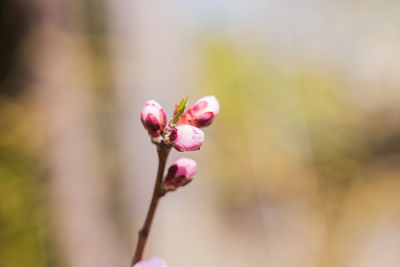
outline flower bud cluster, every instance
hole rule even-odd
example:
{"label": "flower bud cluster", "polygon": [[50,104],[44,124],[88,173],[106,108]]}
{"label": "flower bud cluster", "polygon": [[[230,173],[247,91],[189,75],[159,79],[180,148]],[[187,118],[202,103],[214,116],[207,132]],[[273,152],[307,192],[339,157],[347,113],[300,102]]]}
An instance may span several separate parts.
{"label": "flower bud cluster", "polygon": [[[180,152],[199,150],[204,141],[204,133],[200,128],[209,126],[219,112],[219,103],[215,96],[205,96],[197,101],[183,113],[183,108],[180,116],[172,119],[167,127],[165,111],[160,104],[154,100],[146,102],[141,113],[141,121],[151,137],[153,142],[173,147]],[[187,158],[181,158],[173,163],[169,169],[168,173],[163,182],[165,192],[175,190],[179,187],[184,186],[192,180],[197,169],[197,165],[195,161]],[[176,116],[177,109],[173,115]]]}
{"label": "flower bud cluster", "polygon": [[[164,110],[160,104],[154,100],[150,100],[145,103],[141,113],[141,120],[144,127],[147,130],[152,142],[157,145],[159,160],[159,168],[152,200],[146,220],[145,224],[141,231],[148,232],[150,227],[152,218],[159,198],[163,196],[166,192],[174,191],[181,187],[186,185],[192,181],[197,170],[197,164],[194,160],[182,157],[174,162],[169,168],[166,176],[163,177],[164,168],[169,152],[172,147],[181,152],[199,150],[204,141],[204,133],[200,128],[209,126],[219,112],[219,104],[217,99],[213,96],[206,96],[197,101],[185,111],[187,104],[187,97],[182,99],[175,107],[172,118],[168,124]],[[154,256],[146,260],[141,260],[146,238],[139,238],[138,246],[132,261],[132,267],[167,267],[166,262],[161,258]]]}

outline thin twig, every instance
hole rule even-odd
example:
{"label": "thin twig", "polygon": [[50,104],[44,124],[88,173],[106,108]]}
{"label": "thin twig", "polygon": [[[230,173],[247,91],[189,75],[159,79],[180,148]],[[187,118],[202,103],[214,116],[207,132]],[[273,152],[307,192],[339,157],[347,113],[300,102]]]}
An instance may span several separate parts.
{"label": "thin twig", "polygon": [[135,253],[133,259],[132,257],[131,266],[132,266],[141,260],[143,255],[144,250],[146,243],[150,230],[153,219],[157,206],[159,199],[163,196],[162,187],[161,189],[162,183],[162,179],[167,159],[170,151],[170,147],[163,143],[157,145],[157,149],[159,160],[158,170],[154,189],[152,198],[147,214],[145,221],[143,226],[139,232],[139,235]]}

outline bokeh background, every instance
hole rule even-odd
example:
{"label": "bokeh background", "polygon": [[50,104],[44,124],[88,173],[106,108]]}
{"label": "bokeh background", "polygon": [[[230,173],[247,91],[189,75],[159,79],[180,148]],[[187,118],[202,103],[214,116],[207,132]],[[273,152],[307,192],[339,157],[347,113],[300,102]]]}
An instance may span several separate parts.
{"label": "bokeh background", "polygon": [[[139,120],[142,104],[149,99],[157,99],[171,115],[175,103],[185,94],[192,103],[201,96],[213,94],[220,100],[221,112],[211,127],[205,129],[206,140],[200,152],[183,154],[198,161],[199,169],[194,182],[162,200],[156,215],[145,256],[158,255],[166,259],[171,267],[259,266],[264,267],[399,267],[400,256],[400,3],[395,0],[282,0],[206,0],[200,1],[184,0],[3,0],[0,6],[0,267],[128,267],[137,236],[150,200],[157,164],[156,152]],[[183,155],[175,151],[170,156],[169,163]]]}

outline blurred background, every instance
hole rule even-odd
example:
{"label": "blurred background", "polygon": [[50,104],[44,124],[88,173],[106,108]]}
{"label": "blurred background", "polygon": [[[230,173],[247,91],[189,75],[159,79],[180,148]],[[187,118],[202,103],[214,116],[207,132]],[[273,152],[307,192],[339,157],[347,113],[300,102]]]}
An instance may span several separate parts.
{"label": "blurred background", "polygon": [[[400,3],[395,0],[304,0],[257,0],[171,1],[149,0],[3,0],[0,4],[0,267],[128,267],[149,202],[156,172],[157,159],[156,152],[140,122],[139,115],[145,100],[155,99],[163,105],[169,115],[182,96],[188,94],[190,103],[203,96],[213,94],[220,100],[221,111],[211,127],[205,129],[206,140],[200,152],[182,154],[197,160],[199,167],[194,183],[161,200],[145,254],[162,256],[171,267],[259,266],[264,267],[384,267],[398,266],[400,257]],[[183,155],[173,150],[168,163]]]}

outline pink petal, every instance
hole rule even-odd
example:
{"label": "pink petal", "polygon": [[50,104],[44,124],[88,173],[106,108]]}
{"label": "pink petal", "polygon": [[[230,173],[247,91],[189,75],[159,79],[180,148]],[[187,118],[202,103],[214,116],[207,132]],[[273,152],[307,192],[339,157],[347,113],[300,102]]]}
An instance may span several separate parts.
{"label": "pink petal", "polygon": [[180,187],[185,185],[192,181],[197,170],[197,164],[194,160],[187,158],[180,158],[174,162],[168,170],[167,176],[166,176],[164,181],[167,190],[175,190]]}
{"label": "pink petal", "polygon": [[150,135],[155,136],[159,136],[161,131],[165,129],[166,123],[166,116],[164,110],[160,104],[156,101],[155,100],[151,100],[146,102],[142,110],[141,115],[141,120],[144,126],[148,131]]}
{"label": "pink petal", "polygon": [[173,129],[169,137],[169,141],[171,142],[175,149],[181,152],[186,151],[192,151],[199,150],[201,146],[204,141],[204,134],[202,130],[193,126],[189,125],[179,125]]}
{"label": "pink petal", "polygon": [[212,96],[207,96],[203,97],[197,101],[190,107],[188,109],[180,118],[178,124],[183,124],[188,123],[194,126],[199,127],[205,127],[210,125],[215,117],[219,112],[220,109],[218,99],[217,101],[216,97],[211,95]]}

